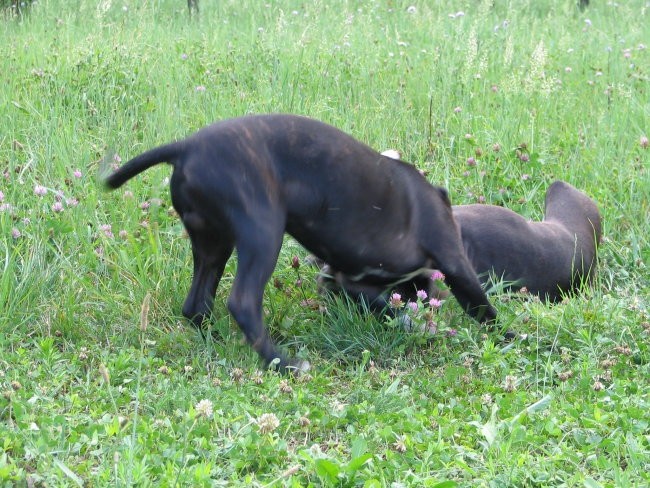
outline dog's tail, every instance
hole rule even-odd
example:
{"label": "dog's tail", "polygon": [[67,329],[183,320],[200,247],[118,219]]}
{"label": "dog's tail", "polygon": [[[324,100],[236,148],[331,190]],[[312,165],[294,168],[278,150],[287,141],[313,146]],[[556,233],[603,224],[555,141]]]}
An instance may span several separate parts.
{"label": "dog's tail", "polygon": [[184,152],[184,141],[179,141],[157,147],[147,151],[130,160],[114,172],[106,177],[103,182],[108,188],[113,189],[118,188],[131,178],[151,167],[162,162],[167,162],[173,165],[176,161]]}

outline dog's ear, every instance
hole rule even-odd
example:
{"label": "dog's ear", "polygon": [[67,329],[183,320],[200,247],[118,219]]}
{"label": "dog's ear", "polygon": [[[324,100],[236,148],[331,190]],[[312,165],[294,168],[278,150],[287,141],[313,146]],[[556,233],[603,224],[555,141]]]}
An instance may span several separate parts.
{"label": "dog's ear", "polygon": [[435,187],[444,203],[448,206],[451,207],[451,203],[450,201],[448,192],[446,188],[442,187]]}

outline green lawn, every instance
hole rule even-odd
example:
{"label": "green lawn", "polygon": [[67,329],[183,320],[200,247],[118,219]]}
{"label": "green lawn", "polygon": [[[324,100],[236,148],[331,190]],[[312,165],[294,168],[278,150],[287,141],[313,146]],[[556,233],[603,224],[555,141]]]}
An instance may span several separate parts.
{"label": "green lawn", "polygon": [[[468,1],[201,1],[200,16],[190,19],[185,0],[125,1],[41,0],[18,17],[0,15],[0,486],[264,486],[465,487],[650,486],[650,147],[650,8],[645,0],[595,1],[583,12],[574,0]],[[96,180],[100,164],[118,164],[153,146],[179,138],[215,120],[263,111],[306,114],[337,126],[379,150],[396,148],[434,183],[447,187],[453,202],[502,204],[534,220],[542,217],[545,188],[555,179],[566,180],[597,200],[605,223],[598,275],[592,288],[553,307],[527,296],[490,292],[502,324],[523,336],[509,345],[465,316],[452,298],[436,313],[436,334],[406,333],[396,321],[374,319],[344,301],[318,298],[313,269],[291,267],[292,257],[307,253],[288,237],[264,303],[265,319],[275,338],[294,355],[312,362],[311,374],[295,379],[264,371],[224,308],[237,262],[231,259],[217,296],[212,324],[217,339],[205,341],[179,314],[191,277],[191,247],[170,207],[168,166],[154,168],[114,193],[105,193]]]}

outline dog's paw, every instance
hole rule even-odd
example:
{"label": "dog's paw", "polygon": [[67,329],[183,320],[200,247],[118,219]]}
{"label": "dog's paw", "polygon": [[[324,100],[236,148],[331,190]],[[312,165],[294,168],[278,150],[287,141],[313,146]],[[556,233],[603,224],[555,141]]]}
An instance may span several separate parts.
{"label": "dog's paw", "polygon": [[281,373],[285,374],[289,374],[295,376],[299,376],[306,373],[310,370],[311,366],[309,362],[305,360],[289,360],[280,358],[276,358],[269,362],[268,367]]}
{"label": "dog's paw", "polygon": [[290,374],[295,376],[299,376],[308,372],[311,368],[309,361],[303,360],[294,360],[289,363],[286,367],[286,371]]}

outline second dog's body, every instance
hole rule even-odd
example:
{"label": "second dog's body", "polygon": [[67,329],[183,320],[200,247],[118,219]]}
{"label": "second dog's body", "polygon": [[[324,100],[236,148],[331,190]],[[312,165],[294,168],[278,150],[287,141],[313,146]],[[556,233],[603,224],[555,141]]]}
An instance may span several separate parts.
{"label": "second dog's body", "polygon": [[524,287],[531,293],[555,302],[567,293],[578,290],[580,286],[590,280],[595,270],[597,245],[601,237],[601,219],[596,203],[568,183],[556,181],[547,189],[544,220],[540,222],[531,222],[512,211],[503,207],[477,204],[453,207],[453,214],[460,228],[464,248],[481,281],[487,281],[490,275],[516,289]]}
{"label": "second dog's body", "polygon": [[171,183],[172,201],[190,236],[194,261],[194,278],[182,312],[198,326],[211,311],[216,288],[233,249],[237,248],[238,266],[227,307],[251,344],[267,362],[279,357],[281,369],[292,365],[279,352],[269,337],[262,320],[262,301],[264,288],[275,266],[285,230],[314,254],[354,280],[364,282],[364,292],[370,301],[376,300],[391,284],[404,280],[426,281],[426,270],[435,268],[444,272],[451,290],[465,310],[480,320],[489,321],[496,317],[463,250],[446,191],[430,185],[411,165],[389,159],[337,129],[312,119],[288,115],[247,116],[223,121],[207,127],[184,140],[155,148],[136,157],[106,179],[107,186],[116,188],[146,169],[161,162],[170,162],[174,168]]}

